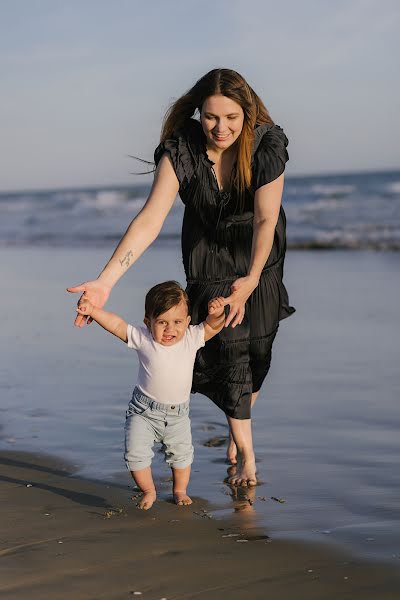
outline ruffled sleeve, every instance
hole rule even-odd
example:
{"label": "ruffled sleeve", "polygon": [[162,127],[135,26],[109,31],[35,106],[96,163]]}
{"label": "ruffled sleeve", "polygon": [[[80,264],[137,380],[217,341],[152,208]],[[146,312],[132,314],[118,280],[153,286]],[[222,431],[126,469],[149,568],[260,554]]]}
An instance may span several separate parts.
{"label": "ruffled sleeve", "polygon": [[184,136],[177,134],[170,138],[159,144],[154,153],[154,160],[156,167],[164,153],[167,153],[171,160],[180,185],[180,189],[184,189],[190,182],[194,174],[193,160],[188,142]]}
{"label": "ruffled sleeve", "polygon": [[264,185],[273,181],[279,177],[284,171],[285,165],[289,158],[286,148],[288,144],[288,140],[281,127],[274,125],[263,125],[257,128],[255,135],[253,163],[253,186],[255,191]]}

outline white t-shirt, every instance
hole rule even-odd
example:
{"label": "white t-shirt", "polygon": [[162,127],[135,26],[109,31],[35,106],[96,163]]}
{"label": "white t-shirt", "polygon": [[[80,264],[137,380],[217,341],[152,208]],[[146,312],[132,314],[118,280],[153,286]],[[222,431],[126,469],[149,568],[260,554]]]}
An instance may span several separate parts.
{"label": "white t-shirt", "polygon": [[137,387],[148,397],[160,403],[171,404],[178,404],[186,402],[189,398],[192,384],[194,362],[197,350],[205,345],[204,332],[204,325],[202,324],[188,327],[183,338],[173,346],[164,346],[154,340],[149,330],[145,327],[136,327],[128,324],[127,331],[128,347],[136,350],[138,354],[139,364]]}

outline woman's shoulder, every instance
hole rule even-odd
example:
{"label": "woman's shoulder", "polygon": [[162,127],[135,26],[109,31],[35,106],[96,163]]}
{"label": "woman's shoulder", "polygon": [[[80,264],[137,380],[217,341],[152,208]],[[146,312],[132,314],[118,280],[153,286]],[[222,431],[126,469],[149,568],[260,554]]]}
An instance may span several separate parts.
{"label": "woman's shoulder", "polygon": [[189,150],[193,153],[200,153],[204,145],[202,129],[200,122],[190,117],[183,126],[174,130],[170,136],[162,142],[159,145],[156,149],[156,153],[160,150],[162,151],[164,147],[177,149],[181,152],[187,153]]}
{"label": "woman's shoulder", "polygon": [[278,125],[274,124],[262,124],[255,129],[255,135],[253,145],[253,160],[252,164],[253,176],[253,182],[256,189],[274,180],[282,174],[285,168],[285,165],[289,158],[287,150],[288,143],[288,139],[282,128]]}
{"label": "woman's shoulder", "polygon": [[260,151],[260,152],[271,150],[279,151],[286,150],[289,142],[284,130],[279,125],[266,123],[255,128],[254,133],[255,135],[253,145],[253,155]]}
{"label": "woman's shoulder", "polygon": [[191,118],[180,128],[176,130],[166,139],[161,142],[154,151],[154,160],[156,167],[163,156],[166,153],[171,160],[179,181],[181,185],[188,182],[192,179],[198,160],[201,156],[204,142],[202,140],[202,130],[200,122]]}

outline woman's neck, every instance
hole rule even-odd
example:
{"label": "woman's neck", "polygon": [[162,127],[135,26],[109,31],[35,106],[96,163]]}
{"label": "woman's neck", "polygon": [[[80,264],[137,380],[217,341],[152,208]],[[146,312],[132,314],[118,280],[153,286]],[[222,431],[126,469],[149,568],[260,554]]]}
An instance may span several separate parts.
{"label": "woman's neck", "polygon": [[213,147],[207,146],[207,154],[210,159],[215,163],[221,163],[222,159],[227,160],[236,158],[236,148],[232,146],[225,149],[222,149],[217,147]]}

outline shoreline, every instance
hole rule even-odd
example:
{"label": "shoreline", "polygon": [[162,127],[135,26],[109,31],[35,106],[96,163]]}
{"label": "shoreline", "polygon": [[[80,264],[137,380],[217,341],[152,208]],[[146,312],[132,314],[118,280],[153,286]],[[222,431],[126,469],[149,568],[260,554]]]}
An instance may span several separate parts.
{"label": "shoreline", "polygon": [[50,597],[54,600],[73,594],[73,598],[122,598],[136,594],[150,600],[203,598],[219,600],[227,592],[232,600],[242,598],[245,592],[255,600],[264,598],[269,594],[279,594],[280,599],[326,599],[340,597],[356,599],[394,599],[400,591],[400,574],[397,567],[358,559],[338,549],[316,544],[271,539],[261,530],[246,526],[240,515],[215,519],[204,500],[196,497],[192,506],[179,508],[171,502],[159,500],[149,512],[136,510],[127,490],[113,485],[76,477],[68,465],[53,457],[22,452],[0,451],[2,494],[1,504],[3,520],[0,553],[2,563],[0,591],[10,599]]}

